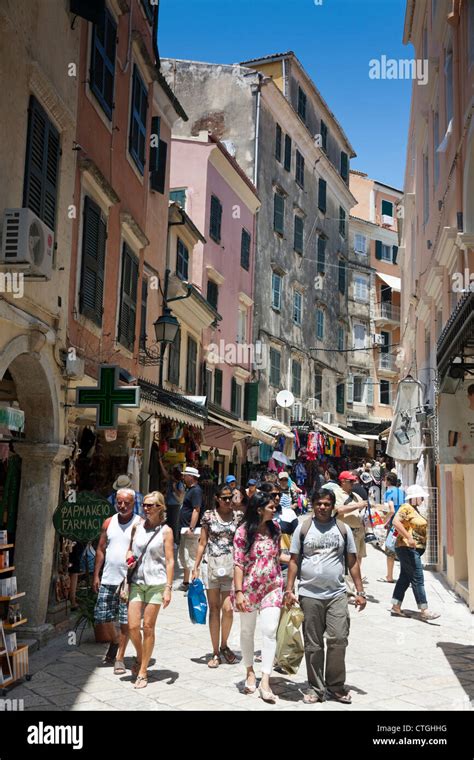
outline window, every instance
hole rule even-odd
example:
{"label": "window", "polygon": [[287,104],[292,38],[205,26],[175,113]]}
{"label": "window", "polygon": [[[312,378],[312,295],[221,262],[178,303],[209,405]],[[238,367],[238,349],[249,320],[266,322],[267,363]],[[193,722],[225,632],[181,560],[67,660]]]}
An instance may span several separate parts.
{"label": "window", "polygon": [[367,342],[367,328],[365,324],[359,323],[353,324],[353,349],[365,349]]}
{"label": "window", "polygon": [[338,289],[341,294],[345,295],[346,291],[346,264],[344,260],[340,259],[338,269]]}
{"label": "window", "polygon": [[316,372],[315,377],[315,384],[314,395],[316,400],[320,402],[321,405],[322,403],[322,374]]}
{"label": "window", "polygon": [[368,300],[369,291],[368,293],[368,278],[365,276],[356,274],[354,277],[354,296],[355,300],[366,303]]}
{"label": "window", "polygon": [[339,231],[340,235],[344,238],[346,237],[346,214],[345,210],[341,207],[339,207]]}
{"label": "window", "polygon": [[221,239],[221,230],[222,210],[222,206],[219,199],[213,194],[211,197],[210,222],[210,236],[215,242],[220,243]]}
{"label": "window", "polygon": [[390,202],[386,200],[382,200],[381,207],[381,212],[382,216],[388,216],[393,218],[393,203]]}
{"label": "window", "polygon": [[345,410],[345,387],[344,383],[337,384],[336,393],[336,411],[340,414],[344,414]]}
{"label": "window", "polygon": [[135,64],[133,71],[133,79],[130,128],[129,139],[129,148],[130,154],[139,170],[143,175],[145,162],[145,156],[147,111],[148,107],[148,95],[147,90],[140,76],[138,68]]}
{"label": "window", "polygon": [[429,217],[429,167],[428,156],[425,154],[423,154],[423,219],[425,226],[428,221]]}
{"label": "window", "polygon": [[186,385],[186,392],[194,395],[196,391],[197,354],[197,344],[195,340],[188,336],[187,349]]}
{"label": "window", "polygon": [[179,385],[180,373],[180,360],[181,338],[181,333],[179,328],[173,342],[169,347],[168,372],[168,381],[175,385]]}
{"label": "window", "polygon": [[[141,0],[141,3],[144,10],[147,18],[150,24],[153,22],[153,8],[151,2],[150,4],[150,0]],[[155,2],[152,4],[156,7],[157,3]]]}
{"label": "window", "polygon": [[281,377],[281,356],[280,352],[270,346],[270,385],[276,387],[280,387]]}
{"label": "window", "polygon": [[306,94],[302,89],[302,88],[298,86],[298,114],[305,123],[306,121],[306,112],[307,98]]}
{"label": "window", "polygon": [[275,143],[275,158],[281,163],[282,151],[282,131],[280,126],[277,122],[276,126]]}
{"label": "window", "polygon": [[393,254],[392,247],[377,240],[376,243],[376,259],[386,261],[392,263],[393,259]]}
{"label": "window", "polygon": [[318,340],[324,340],[324,311],[321,309],[317,309],[316,314],[316,335]]}
{"label": "window", "polygon": [[111,119],[113,106],[115,68],[115,58],[117,27],[108,9],[104,6],[104,12],[99,22],[93,26],[91,50],[90,87],[108,118]]}
{"label": "window", "polygon": [[353,403],[362,403],[364,395],[364,378],[360,376],[353,376]]}
{"label": "window", "polygon": [[138,276],[139,263],[133,252],[128,245],[124,242],[122,252],[122,269],[120,306],[118,332],[118,341],[130,351],[134,350]]}
{"label": "window", "polygon": [[280,311],[281,305],[282,277],[277,273],[272,271],[272,308]]}
{"label": "window", "polygon": [[87,196],[84,200],[84,214],[83,221],[81,281],[79,299],[79,308],[80,312],[100,327],[102,323],[104,280],[105,260],[107,229],[106,221],[98,205]]}
{"label": "window", "polygon": [[389,405],[391,404],[390,389],[390,382],[386,380],[380,380],[380,404],[384,404]]}
{"label": "window", "polygon": [[291,390],[296,398],[301,398],[301,363],[295,360],[292,360],[292,383]]}
{"label": "window", "polygon": [[241,237],[241,255],[240,259],[241,267],[248,271],[250,264],[250,257],[251,237],[250,233],[245,229],[243,227]]}
{"label": "window", "polygon": [[23,206],[29,208],[54,232],[55,226],[59,167],[60,145],[59,134],[34,96],[30,96],[28,118],[28,130],[23,198]]}
{"label": "window", "polygon": [[292,141],[290,135],[285,135],[285,144],[284,167],[289,173],[291,170],[291,159]]}
{"label": "window", "polygon": [[302,188],[304,188],[304,167],[305,163],[304,158],[300,152],[296,149],[296,171],[295,178],[298,185]]}
{"label": "window", "polygon": [[213,396],[214,403],[220,406],[222,405],[222,386],[223,374],[222,370],[216,368],[214,371],[214,398]]}
{"label": "window", "polygon": [[245,343],[247,335],[247,310],[241,307],[238,311],[238,324],[237,339],[237,343]]}
{"label": "window", "polygon": [[171,190],[169,194],[170,201],[178,203],[184,210],[186,206],[186,190],[184,187],[183,189]]}
{"label": "window", "polygon": [[317,272],[323,274],[325,273],[325,258],[326,242],[326,238],[319,234],[317,244]]}
{"label": "window", "polygon": [[345,331],[343,326],[338,326],[338,350],[340,351],[344,351],[345,349]]}
{"label": "window", "polygon": [[363,376],[355,376],[349,375],[347,386],[347,399],[348,403],[364,404],[366,405],[373,406],[373,382],[371,377]]}
{"label": "window", "polygon": [[433,113],[433,168],[434,166],[433,175],[434,189],[436,189],[438,183],[440,166],[438,149],[440,137],[439,130],[439,112],[437,111]]}
{"label": "window", "polygon": [[218,307],[218,295],[219,289],[217,283],[213,282],[212,280],[208,280],[207,287],[207,301],[216,311]]}
{"label": "window", "polygon": [[327,185],[326,181],[320,178],[318,184],[318,207],[321,212],[324,213],[326,212],[326,195]]}
{"label": "window", "polygon": [[[151,135],[153,138],[153,142],[150,146],[150,159],[149,163],[150,177],[150,186],[152,190],[164,194],[166,186],[166,174],[168,145],[165,141],[160,139],[161,122],[161,118],[157,116],[152,116],[151,123]],[[185,197],[183,203],[183,209],[185,204]]]}
{"label": "window", "polygon": [[354,248],[355,252],[361,255],[367,255],[367,248],[366,246],[367,242],[367,237],[363,235],[356,232],[354,242]]}
{"label": "window", "polygon": [[242,386],[234,379],[236,378],[232,378],[231,385],[231,409],[232,413],[236,415],[240,418],[242,409]]}
{"label": "window", "polygon": [[445,75],[445,96],[446,118],[446,127],[448,127],[453,117],[453,57],[452,42],[445,52],[445,65],[444,69]]}
{"label": "window", "polygon": [[177,262],[176,273],[179,278],[186,281],[188,280],[189,254],[188,248],[184,244],[178,236],[177,247]]}
{"label": "window", "polygon": [[340,159],[340,173],[345,182],[347,182],[349,177],[349,167],[348,154],[341,150]]}
{"label": "window", "polygon": [[278,233],[283,235],[284,229],[284,219],[285,199],[280,193],[276,192],[274,196],[274,230]]}
{"label": "window", "polygon": [[321,120],[321,146],[323,150],[327,153],[327,138],[328,132],[327,127],[323,120]]}
{"label": "window", "polygon": [[295,214],[294,221],[294,250],[299,253],[303,255],[304,235],[304,220],[299,216]]}
{"label": "window", "polygon": [[143,277],[142,282],[142,292],[141,307],[140,330],[140,346],[143,347],[146,345],[147,331],[147,309],[148,287],[148,281],[146,277]]}
{"label": "window", "polygon": [[299,290],[294,290],[293,299],[293,319],[294,323],[300,326],[302,323],[302,294]]}

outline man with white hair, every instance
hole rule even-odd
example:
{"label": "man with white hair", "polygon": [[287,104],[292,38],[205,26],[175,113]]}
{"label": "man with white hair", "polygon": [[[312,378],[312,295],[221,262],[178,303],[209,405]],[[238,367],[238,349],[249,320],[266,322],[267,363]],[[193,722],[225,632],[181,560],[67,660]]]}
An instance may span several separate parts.
{"label": "man with white hair", "polygon": [[180,513],[181,538],[179,548],[179,560],[185,574],[179,590],[188,591],[190,574],[194,567],[200,535],[201,517],[204,510],[203,492],[199,484],[200,473],[196,467],[188,466],[184,469],[183,478],[187,490],[183,502]]}
{"label": "man with white hair", "polygon": [[[119,599],[118,588],[127,575],[126,554],[130,544],[133,526],[140,521],[140,517],[133,514],[136,501],[136,492],[130,488],[121,488],[117,491],[115,505],[118,513],[104,521],[96,553],[92,590],[98,594],[94,615],[95,623],[105,623],[110,643],[109,648],[104,658],[103,663],[114,663],[114,674],[118,675],[126,673],[124,662],[125,651],[128,640],[128,612],[127,605]],[[118,619],[120,626],[120,634],[114,622]],[[104,567],[101,580],[99,574]]]}

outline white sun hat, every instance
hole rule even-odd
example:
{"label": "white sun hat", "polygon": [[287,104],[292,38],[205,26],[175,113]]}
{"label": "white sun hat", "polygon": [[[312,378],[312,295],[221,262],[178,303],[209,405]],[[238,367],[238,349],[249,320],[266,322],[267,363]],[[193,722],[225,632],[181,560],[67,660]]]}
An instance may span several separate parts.
{"label": "white sun hat", "polygon": [[416,498],[429,498],[429,494],[424,490],[422,486],[416,484],[409,486],[406,490],[406,499],[408,500]]}

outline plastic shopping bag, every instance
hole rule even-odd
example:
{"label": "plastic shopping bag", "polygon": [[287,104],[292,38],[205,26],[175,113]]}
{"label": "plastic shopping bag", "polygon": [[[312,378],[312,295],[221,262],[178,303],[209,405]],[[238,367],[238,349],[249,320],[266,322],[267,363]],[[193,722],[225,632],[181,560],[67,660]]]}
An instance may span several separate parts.
{"label": "plastic shopping bag", "polygon": [[301,628],[304,617],[303,611],[297,604],[288,609],[284,608],[281,615],[277,635],[277,644],[276,657],[278,665],[286,674],[296,674],[298,670],[304,654],[304,647]]}
{"label": "plastic shopping bag", "polygon": [[193,624],[206,624],[207,606],[207,601],[203,583],[198,577],[189,585],[188,596],[188,606],[190,618]]}
{"label": "plastic shopping bag", "polygon": [[387,536],[385,540],[384,549],[390,552],[395,553],[395,549],[398,535],[398,533],[392,526],[388,532]]}

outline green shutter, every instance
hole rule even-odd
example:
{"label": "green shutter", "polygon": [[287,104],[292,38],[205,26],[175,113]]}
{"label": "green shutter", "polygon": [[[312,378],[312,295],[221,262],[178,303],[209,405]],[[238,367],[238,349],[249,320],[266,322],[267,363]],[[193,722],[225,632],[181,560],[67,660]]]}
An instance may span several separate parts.
{"label": "green shutter", "polygon": [[215,369],[214,376],[214,403],[220,406],[222,403],[222,381],[223,375],[222,370]]}
{"label": "green shutter", "polygon": [[319,179],[318,200],[318,207],[324,214],[326,211],[326,181],[322,179]]}
{"label": "green shutter", "polygon": [[295,215],[294,220],[294,249],[297,253],[303,254],[304,244],[304,221],[300,216]]}
{"label": "green shutter", "polygon": [[340,172],[342,177],[346,182],[348,178],[348,156],[346,152],[341,151],[341,163]]}
{"label": "green shutter", "polygon": [[317,251],[317,269],[318,273],[325,274],[325,255],[326,239],[321,236],[318,236]]}
{"label": "green shutter", "polygon": [[285,135],[285,146],[284,167],[286,171],[291,171],[291,157],[292,141],[290,135]]}
{"label": "green shutter", "polygon": [[46,113],[35,98],[31,95],[29,105],[29,114],[23,205],[31,209],[53,232],[55,227],[60,149],[60,141],[59,134],[50,121]]}
{"label": "green shutter", "polygon": [[376,240],[376,251],[375,255],[377,260],[381,260],[382,258],[382,243],[380,240]]}
{"label": "green shutter", "polygon": [[119,322],[118,341],[130,351],[134,350],[137,300],[138,276],[138,262],[133,253],[125,242],[123,246],[122,263],[121,298],[119,317]]}
{"label": "green shutter", "polygon": [[241,267],[248,271],[250,266],[250,251],[251,237],[250,233],[246,230],[242,228],[241,241]]}
{"label": "green shutter", "polygon": [[151,189],[162,194],[165,194],[166,178],[167,154],[168,144],[164,141],[160,139],[159,141],[158,156],[158,169],[150,172],[150,183]]}
{"label": "green shutter", "polygon": [[346,291],[346,266],[344,261],[340,260],[339,265],[339,279],[338,284],[339,290],[343,295]]}
{"label": "green shutter", "polygon": [[274,198],[274,230],[282,235],[284,232],[284,210],[285,200],[283,196],[278,193],[275,193]]}
{"label": "green shutter", "polygon": [[252,421],[257,419],[258,403],[258,382],[245,382],[244,409],[244,419],[247,421]]}
{"label": "green shutter", "polygon": [[219,200],[216,196],[212,195],[211,197],[210,220],[210,236],[215,242],[219,243],[221,239],[221,228],[222,210],[222,206]]}
{"label": "green shutter", "polygon": [[235,378],[232,378],[231,383],[231,411],[236,414],[237,392],[237,384]]}
{"label": "green shutter", "polygon": [[397,262],[398,250],[398,246],[393,245],[392,250],[393,251],[392,260],[393,264],[396,264]]}
{"label": "green shutter", "polygon": [[281,162],[282,142],[282,131],[280,126],[277,122],[276,126],[275,149],[275,156],[278,161]]}
{"label": "green shutter", "polygon": [[87,196],[84,200],[84,214],[82,248],[81,284],[79,298],[79,311],[100,327],[102,323],[104,279],[106,235],[106,225],[98,205]]}
{"label": "green shutter", "polygon": [[344,383],[337,385],[336,394],[336,411],[341,414],[344,414],[345,408],[344,398],[345,396],[345,388]]}

